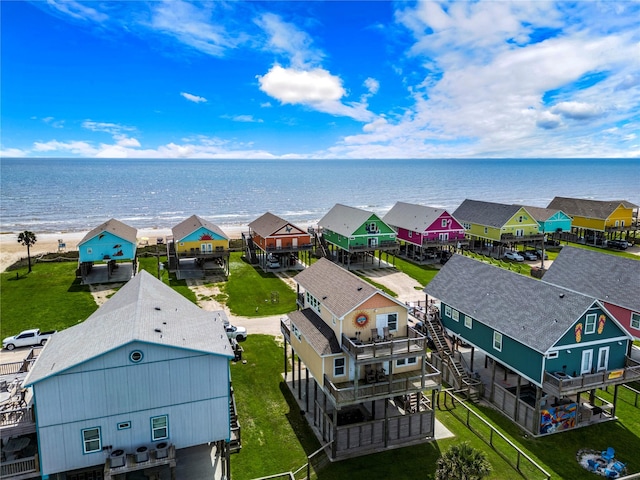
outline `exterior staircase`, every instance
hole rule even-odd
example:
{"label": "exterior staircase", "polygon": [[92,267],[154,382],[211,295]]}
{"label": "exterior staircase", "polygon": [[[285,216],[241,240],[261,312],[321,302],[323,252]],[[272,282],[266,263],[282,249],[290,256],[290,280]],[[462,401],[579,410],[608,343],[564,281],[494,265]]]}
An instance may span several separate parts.
{"label": "exterior staircase", "polygon": [[482,383],[478,380],[471,378],[467,372],[461,361],[463,357],[454,355],[451,342],[445,331],[440,319],[440,314],[437,309],[431,308],[425,316],[424,323],[428,335],[434,342],[438,356],[442,359],[442,367],[447,369],[450,374],[448,377],[454,388],[456,393],[463,395],[475,402],[479,401],[482,390]]}
{"label": "exterior staircase", "polygon": [[231,386],[231,392],[229,401],[230,423],[230,430],[231,432],[229,444],[229,449],[231,453],[239,452],[242,447],[241,440],[240,427],[237,414],[233,389]]}
{"label": "exterior staircase", "polygon": [[329,257],[328,250],[328,246],[326,240],[320,234],[318,229],[314,229],[314,233],[316,240],[316,244],[318,247],[316,251],[322,257],[328,258]]}
{"label": "exterior staircase", "polygon": [[256,248],[252,238],[250,235],[245,235],[245,233],[242,233],[243,240],[244,246],[245,244],[246,256],[247,258],[252,265],[258,264],[258,259],[256,253]]}

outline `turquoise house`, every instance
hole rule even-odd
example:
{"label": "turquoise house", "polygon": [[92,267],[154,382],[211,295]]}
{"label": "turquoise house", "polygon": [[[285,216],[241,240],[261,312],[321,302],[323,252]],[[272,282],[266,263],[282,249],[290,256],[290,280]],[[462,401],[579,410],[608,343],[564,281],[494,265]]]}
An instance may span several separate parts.
{"label": "turquoise house", "polygon": [[[482,378],[485,385],[484,393],[490,402],[517,423],[535,435],[542,435],[615,418],[617,391],[620,384],[640,378],[640,364],[627,356],[631,337],[601,302],[593,297],[552,285],[460,255],[454,255],[424,289],[428,297],[437,301],[440,323],[452,335],[471,345],[472,351],[479,350],[492,365],[488,378]],[[614,386],[614,399],[612,403],[597,400],[597,389]],[[504,383],[496,377],[496,365],[504,372]]]}
{"label": "turquoise house", "polygon": [[378,265],[380,265],[382,252],[395,252],[399,248],[395,230],[374,213],[353,207],[346,206],[341,204],[336,204],[318,223],[322,233],[322,248],[324,253],[349,266],[353,263],[374,261],[375,252],[378,252]]}
{"label": "turquoise house", "polygon": [[538,223],[540,232],[544,234],[550,234],[571,231],[572,221],[571,217],[561,210],[556,209],[527,206],[525,208]]}
{"label": "turquoise house", "polygon": [[136,258],[137,234],[137,229],[129,226],[115,219],[110,219],[87,233],[78,245],[79,257],[79,263],[93,262],[107,262],[111,260],[119,261],[124,260],[132,261]]}

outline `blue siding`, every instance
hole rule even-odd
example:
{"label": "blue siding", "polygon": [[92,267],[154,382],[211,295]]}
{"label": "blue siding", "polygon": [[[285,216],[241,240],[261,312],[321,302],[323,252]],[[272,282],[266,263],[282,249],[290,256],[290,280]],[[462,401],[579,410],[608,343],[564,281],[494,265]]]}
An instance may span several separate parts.
{"label": "blue siding", "polygon": [[108,232],[103,232],[79,245],[79,262],[101,262],[105,261],[105,257],[115,260],[131,260],[135,258],[136,245],[129,241]]}
{"label": "blue siding", "polygon": [[208,235],[214,240],[225,240],[225,238],[214,232],[203,227],[200,227],[195,231],[183,238],[177,241],[184,242],[198,242],[203,235]]}
{"label": "blue siding", "polygon": [[564,232],[571,232],[571,224],[572,222],[571,218],[562,212],[558,212],[545,221],[538,221],[540,228],[540,230],[546,233],[551,233],[555,232],[559,229]]}

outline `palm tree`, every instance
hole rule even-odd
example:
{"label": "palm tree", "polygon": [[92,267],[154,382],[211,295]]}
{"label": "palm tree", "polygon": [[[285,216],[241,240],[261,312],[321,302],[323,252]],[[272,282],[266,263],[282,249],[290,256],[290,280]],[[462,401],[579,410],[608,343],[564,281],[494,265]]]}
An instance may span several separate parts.
{"label": "palm tree", "polygon": [[30,256],[30,247],[34,245],[37,241],[36,235],[30,231],[22,231],[18,236],[18,242],[22,245],[27,247],[28,263],[28,272],[30,273],[32,270]]}
{"label": "palm tree", "polygon": [[481,451],[474,448],[468,442],[452,445],[437,461],[436,480],[479,480],[489,475],[492,468],[485,454]]}

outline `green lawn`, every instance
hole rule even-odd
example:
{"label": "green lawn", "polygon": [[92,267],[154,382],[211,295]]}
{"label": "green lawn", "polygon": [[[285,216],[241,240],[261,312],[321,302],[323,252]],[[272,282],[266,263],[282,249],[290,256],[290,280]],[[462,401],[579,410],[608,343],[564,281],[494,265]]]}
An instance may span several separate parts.
{"label": "green lawn", "polygon": [[439,270],[439,269],[433,266],[422,265],[418,265],[410,262],[396,256],[395,261],[395,268],[416,280],[420,285],[425,286],[432,280]]}

